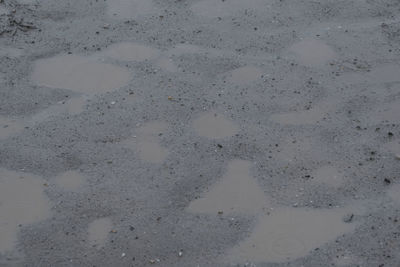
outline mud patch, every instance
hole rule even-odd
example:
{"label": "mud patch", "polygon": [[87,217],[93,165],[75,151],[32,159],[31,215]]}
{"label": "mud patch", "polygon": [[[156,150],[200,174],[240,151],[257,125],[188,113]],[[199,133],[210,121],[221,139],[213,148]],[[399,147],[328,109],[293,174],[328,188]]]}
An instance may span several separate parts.
{"label": "mud patch", "polygon": [[34,83],[40,86],[67,89],[82,93],[89,94],[104,93],[108,91],[117,89],[127,84],[131,80],[131,75],[126,69],[108,64],[99,62],[94,58],[71,55],[63,55],[50,58],[37,60],[35,63],[33,72],[31,78]]}
{"label": "mud patch", "polygon": [[230,137],[234,135],[239,131],[239,127],[235,123],[230,120],[226,118],[221,114],[213,112],[208,112],[201,115],[193,121],[193,128],[198,135],[212,139],[214,138],[216,139]]}
{"label": "mud patch", "polygon": [[0,253],[12,252],[18,240],[18,235],[19,227],[39,222],[50,217],[50,211],[51,207],[48,199],[44,193],[44,185],[46,181],[39,177],[31,174],[15,172],[4,169],[0,169]]}
{"label": "mud patch", "polygon": [[222,212],[225,213],[233,213],[257,215],[265,209],[269,208],[270,204],[261,187],[259,186],[254,178],[250,176],[250,172],[251,162],[240,160],[234,160],[228,164],[228,168],[226,173],[222,178],[222,180],[212,187],[210,191],[202,198],[193,201],[188,207],[188,211],[194,213],[202,213],[217,214]]}

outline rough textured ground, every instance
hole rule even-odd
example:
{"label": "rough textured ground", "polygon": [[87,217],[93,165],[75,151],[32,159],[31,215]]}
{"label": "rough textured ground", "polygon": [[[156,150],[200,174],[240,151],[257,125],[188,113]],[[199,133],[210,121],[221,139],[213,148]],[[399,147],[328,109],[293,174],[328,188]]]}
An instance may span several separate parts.
{"label": "rough textured ground", "polygon": [[396,0],[325,0],[321,1],[253,0],[1,0],[0,5],[0,266],[363,266],[400,266],[400,2]]}

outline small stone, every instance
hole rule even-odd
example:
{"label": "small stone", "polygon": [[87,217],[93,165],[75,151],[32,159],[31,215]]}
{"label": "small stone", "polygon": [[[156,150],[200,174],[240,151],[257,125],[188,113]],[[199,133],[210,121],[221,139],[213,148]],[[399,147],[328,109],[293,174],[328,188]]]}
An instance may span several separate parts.
{"label": "small stone", "polygon": [[386,184],[390,184],[391,182],[391,180],[387,178],[385,178],[384,181]]}
{"label": "small stone", "polygon": [[400,154],[396,154],[395,157],[397,160],[400,160]]}
{"label": "small stone", "polygon": [[126,255],[127,254],[123,253],[121,254],[121,258],[125,257]]}
{"label": "small stone", "polygon": [[218,214],[221,215],[223,214],[223,211],[218,211]]}
{"label": "small stone", "polygon": [[178,256],[181,257],[183,256],[183,251],[182,250],[178,252]]}

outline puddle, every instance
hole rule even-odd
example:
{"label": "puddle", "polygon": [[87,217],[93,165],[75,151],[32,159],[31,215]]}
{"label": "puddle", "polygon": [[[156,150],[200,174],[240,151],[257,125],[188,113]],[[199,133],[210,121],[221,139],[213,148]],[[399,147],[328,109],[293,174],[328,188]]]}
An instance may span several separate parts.
{"label": "puddle", "polygon": [[103,54],[114,59],[122,61],[143,61],[155,58],[159,55],[159,50],[140,44],[125,42],[120,43],[114,44],[107,48]]}
{"label": "puddle", "polygon": [[388,191],[388,195],[396,204],[400,204],[400,184],[394,184],[393,187],[392,185]]}
{"label": "puddle", "polygon": [[332,48],[321,41],[313,39],[305,39],[291,46],[289,50],[294,54],[301,64],[309,66],[315,66],[322,65],[327,63],[335,57],[335,53]]}
{"label": "puddle", "polygon": [[388,82],[400,82],[400,65],[390,64],[386,64],[373,69],[368,75],[371,81],[376,82],[383,82],[381,83]]}
{"label": "puddle", "polygon": [[138,146],[138,151],[142,160],[147,161],[153,163],[161,163],[165,160],[168,155],[168,149],[165,148],[156,142],[146,141],[139,141]]}
{"label": "puddle", "polygon": [[24,129],[24,123],[20,120],[4,117],[0,116],[0,140],[3,139],[7,138],[20,132]]}
{"label": "puddle", "polygon": [[131,80],[131,75],[129,71],[123,68],[100,62],[93,58],[73,55],[62,55],[51,58],[36,60],[31,78],[34,83],[40,86],[67,89],[87,94],[105,93],[111,90],[117,89],[127,84]]}
{"label": "puddle", "polygon": [[158,8],[156,8],[151,0],[107,0],[108,7],[107,10],[108,15],[112,17],[122,19],[135,18],[140,16],[144,16],[158,12]]}
{"label": "puddle", "polygon": [[239,127],[230,120],[229,120],[222,115],[217,113],[212,112],[208,112],[201,115],[193,121],[193,125],[192,125],[194,129],[198,135],[212,139],[213,138],[223,138],[230,137],[234,135],[239,131]]}
{"label": "puddle", "polygon": [[87,98],[84,96],[80,97],[76,97],[69,100],[61,103],[63,105],[66,107],[66,112],[72,115],[76,115],[82,113],[85,109],[85,107],[87,103]]}
{"label": "puddle", "polygon": [[171,59],[167,58],[161,58],[155,62],[156,66],[160,68],[165,71],[174,73],[178,71],[178,69],[177,67]]}
{"label": "puddle", "polygon": [[228,79],[230,82],[238,84],[244,84],[252,82],[257,80],[260,79],[263,73],[262,72],[259,68],[251,66],[246,66],[233,70],[230,77]]}
{"label": "puddle", "polygon": [[257,183],[257,182],[250,174],[251,161],[235,160],[230,162],[226,173],[218,183],[212,187],[210,191],[205,194],[204,197],[193,201],[188,207],[188,211],[195,213],[202,213],[217,214],[222,211],[225,214],[233,213],[252,214],[258,214],[270,206],[269,202],[262,189]]}
{"label": "puddle", "polygon": [[50,217],[50,203],[43,190],[46,181],[39,177],[31,174],[17,172],[0,169],[0,253],[12,252],[18,240],[19,225],[23,226],[39,222]]}
{"label": "puddle", "polygon": [[325,210],[321,209],[289,208],[279,208],[274,211],[268,216],[260,217],[251,235],[243,241],[228,254],[227,260],[231,262],[238,263],[255,262],[253,263],[268,262],[273,262],[278,263],[290,261],[299,258],[307,256],[311,251],[324,245],[329,242],[333,242],[336,238],[344,234],[352,232],[356,227],[356,223],[345,223],[342,218],[348,214],[349,209],[342,208]]}
{"label": "puddle", "polygon": [[392,123],[396,124],[400,123],[400,101],[399,101],[388,104],[382,104],[375,112],[371,112],[367,118],[366,118],[368,122],[371,122],[376,124],[383,123]]}
{"label": "puddle", "polygon": [[79,190],[85,183],[86,178],[80,173],[79,172],[74,170],[70,170],[63,173],[59,175],[55,178],[55,182],[57,186],[58,186],[64,190],[69,191],[79,191]]}
{"label": "puddle", "polygon": [[262,0],[245,0],[247,1],[237,0],[222,1],[220,0],[203,0],[196,3],[192,5],[191,9],[193,13],[197,15],[211,18],[224,17],[231,16],[238,12],[248,9],[259,10],[264,8],[262,7],[266,7],[267,2]]}
{"label": "puddle", "polygon": [[314,182],[325,184],[333,187],[337,188],[343,185],[344,181],[344,177],[343,176],[335,167],[328,165],[327,165],[315,170],[311,175],[313,183]]}
{"label": "puddle", "polygon": [[105,246],[108,236],[113,226],[112,222],[110,218],[101,218],[96,220],[95,220],[89,224],[88,228],[88,232],[89,244],[98,248],[99,249]]}
{"label": "puddle", "polygon": [[159,139],[160,135],[167,129],[168,125],[162,122],[150,122],[138,129],[136,137],[128,139],[122,142],[124,146],[137,151],[139,154],[140,158],[144,161],[152,163],[161,163],[165,160],[169,153],[168,148],[162,147],[159,143]]}

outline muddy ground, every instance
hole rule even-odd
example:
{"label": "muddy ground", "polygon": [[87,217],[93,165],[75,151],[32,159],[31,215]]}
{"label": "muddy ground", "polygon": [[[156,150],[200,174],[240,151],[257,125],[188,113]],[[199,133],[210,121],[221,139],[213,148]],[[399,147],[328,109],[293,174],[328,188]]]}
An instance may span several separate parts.
{"label": "muddy ground", "polygon": [[2,0],[0,4],[0,266],[381,266],[400,266],[400,2],[396,0],[298,0]]}

